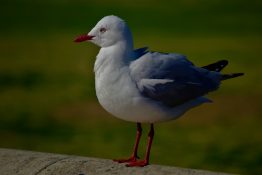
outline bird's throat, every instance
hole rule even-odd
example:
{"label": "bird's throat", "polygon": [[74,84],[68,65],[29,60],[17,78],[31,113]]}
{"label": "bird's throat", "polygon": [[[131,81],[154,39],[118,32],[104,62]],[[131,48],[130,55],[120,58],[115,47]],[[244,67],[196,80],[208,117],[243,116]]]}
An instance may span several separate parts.
{"label": "bird's throat", "polygon": [[126,66],[129,62],[132,57],[133,48],[131,47],[126,43],[119,43],[108,47],[102,48],[100,50],[96,58],[94,69],[94,72],[96,73],[100,71],[102,70],[100,69],[121,69],[121,67]]}

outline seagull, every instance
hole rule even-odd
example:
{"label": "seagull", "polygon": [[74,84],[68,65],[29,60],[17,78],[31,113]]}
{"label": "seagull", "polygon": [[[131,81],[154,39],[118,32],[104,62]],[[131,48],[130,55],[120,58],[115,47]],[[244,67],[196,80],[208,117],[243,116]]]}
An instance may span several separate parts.
{"label": "seagull", "polygon": [[[205,103],[211,102],[211,100],[205,97],[206,94],[219,88],[221,81],[244,75],[242,73],[222,74],[220,71],[228,64],[228,60],[221,60],[203,67],[197,67],[182,54],[172,53],[164,53],[149,51],[147,47],[134,49],[132,34],[126,22],[122,19],[114,15],[110,15],[102,18],[89,33],[81,35],[74,40],[76,42],[90,41],[101,48],[96,58],[94,67],[96,96],[104,109],[116,117],[131,122],[135,122],[137,126],[136,138],[133,151],[129,159],[114,159],[119,163],[125,163],[129,167],[142,167],[149,164],[150,152],[154,134],[154,123],[177,119],[190,109]],[[143,160],[139,160],[138,153],[138,147],[142,131],[142,123],[150,124],[150,130],[148,134],[148,141],[145,156]]]}

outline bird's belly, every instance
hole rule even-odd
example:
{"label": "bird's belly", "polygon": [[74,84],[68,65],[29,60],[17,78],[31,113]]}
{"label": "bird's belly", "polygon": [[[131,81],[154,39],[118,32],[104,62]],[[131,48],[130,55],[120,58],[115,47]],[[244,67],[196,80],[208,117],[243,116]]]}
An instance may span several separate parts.
{"label": "bird's belly", "polygon": [[129,118],[132,118],[132,113],[129,109],[133,107],[133,98],[137,96],[138,96],[138,92],[132,80],[127,77],[125,78],[121,75],[119,76],[112,76],[105,76],[102,78],[96,79],[96,93],[98,100],[103,107],[105,109],[110,113],[117,117],[125,120],[129,120]]}
{"label": "bird's belly", "polygon": [[165,106],[161,103],[148,98],[142,96],[138,90],[135,83],[132,80],[127,71],[123,71],[119,73],[113,72],[101,74],[100,76],[96,76],[96,93],[98,100],[104,109],[116,117],[127,121],[136,122],[147,123],[151,123],[170,120],[177,118],[189,109],[183,107],[175,108],[169,108]]}
{"label": "bird's belly", "polygon": [[166,112],[168,111],[163,110],[158,103],[156,103],[149,99],[142,96],[137,89],[134,83],[128,78],[119,78],[117,81],[111,82],[106,79],[102,79],[96,80],[96,92],[98,100],[104,109],[116,117],[120,119],[132,122],[151,123],[169,120],[174,119],[175,116],[174,113],[171,115]]}

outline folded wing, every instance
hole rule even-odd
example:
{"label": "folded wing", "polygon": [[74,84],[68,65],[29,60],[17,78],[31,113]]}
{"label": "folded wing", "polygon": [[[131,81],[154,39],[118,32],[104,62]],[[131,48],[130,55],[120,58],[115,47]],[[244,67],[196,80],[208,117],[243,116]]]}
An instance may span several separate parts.
{"label": "folded wing", "polygon": [[168,106],[173,107],[184,103],[190,100],[204,95],[218,88],[220,83],[221,75],[219,72],[210,71],[206,69],[197,67],[192,64],[185,56],[178,54],[166,54],[155,52],[148,52],[132,62],[130,65],[130,72],[131,76],[136,83],[139,90],[144,96],[161,102]]}

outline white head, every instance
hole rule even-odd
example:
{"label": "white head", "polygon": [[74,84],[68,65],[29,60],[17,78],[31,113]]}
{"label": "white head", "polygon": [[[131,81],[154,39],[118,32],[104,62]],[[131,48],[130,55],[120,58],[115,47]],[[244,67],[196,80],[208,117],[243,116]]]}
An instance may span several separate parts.
{"label": "white head", "polygon": [[133,47],[132,35],[126,23],[120,18],[116,16],[112,15],[108,16],[106,16],[101,19],[91,31],[87,34],[82,35],[76,38],[74,42],[80,42],[88,40],[89,41],[103,48],[111,46],[117,44],[117,43],[122,44],[127,44],[132,47]]}

